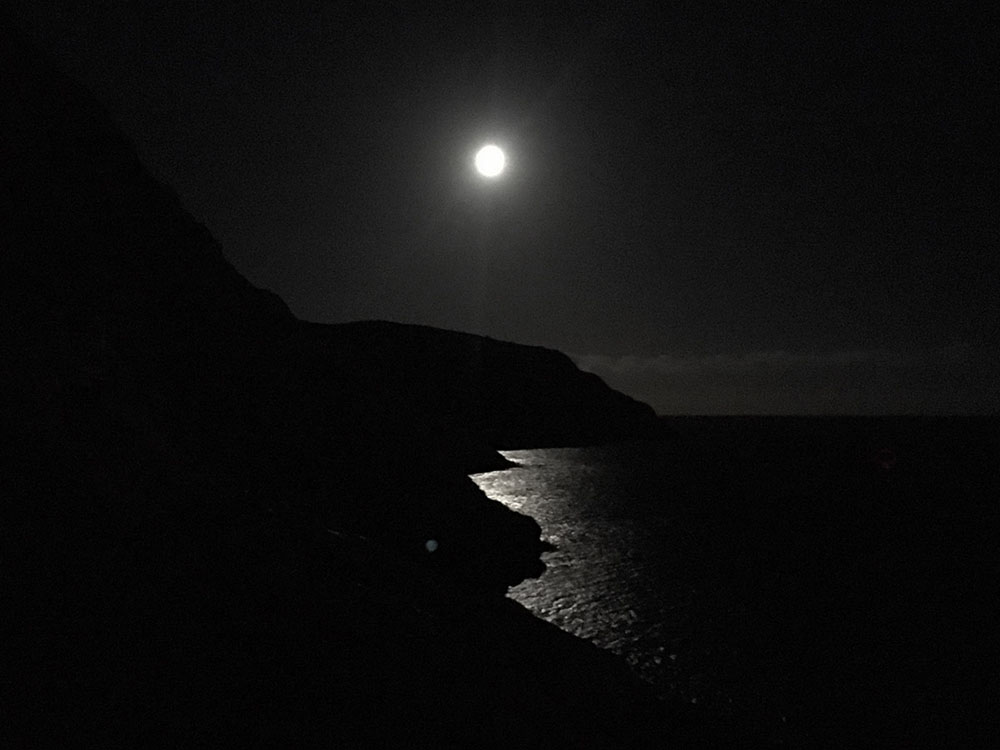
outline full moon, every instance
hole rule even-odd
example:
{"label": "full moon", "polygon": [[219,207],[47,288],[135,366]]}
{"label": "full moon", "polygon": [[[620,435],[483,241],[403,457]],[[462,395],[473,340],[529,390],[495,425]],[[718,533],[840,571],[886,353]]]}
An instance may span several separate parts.
{"label": "full moon", "polygon": [[506,159],[504,153],[498,146],[490,144],[483,147],[476,153],[475,160],[475,165],[480,174],[487,177],[496,177],[502,172],[505,166]]}

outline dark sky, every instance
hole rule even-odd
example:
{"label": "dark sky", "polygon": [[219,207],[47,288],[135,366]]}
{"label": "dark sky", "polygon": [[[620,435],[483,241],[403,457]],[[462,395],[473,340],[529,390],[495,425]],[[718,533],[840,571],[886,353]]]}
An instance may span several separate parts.
{"label": "dark sky", "polygon": [[[13,0],[13,12],[28,33],[104,102],[154,172],[178,190],[185,206],[218,237],[228,258],[254,283],[278,292],[300,318],[325,322],[375,318],[439,326],[562,349],[611,383],[667,413],[974,413],[1000,410],[1000,270],[998,233],[996,12],[942,3],[934,13],[908,5],[889,11],[849,2],[754,3],[742,12],[732,2],[569,4],[452,3],[434,7],[384,3],[242,2]],[[471,165],[475,148],[491,140],[507,149],[510,170],[493,183],[476,176]]]}

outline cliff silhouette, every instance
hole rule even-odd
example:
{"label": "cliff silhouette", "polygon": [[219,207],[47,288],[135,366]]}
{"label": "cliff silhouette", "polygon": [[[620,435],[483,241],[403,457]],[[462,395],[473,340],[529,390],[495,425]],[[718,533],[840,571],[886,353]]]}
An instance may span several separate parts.
{"label": "cliff silhouette", "polygon": [[20,37],[10,24],[0,24],[2,111],[0,214],[2,472],[0,482],[5,614],[5,732],[43,744],[295,745],[632,746],[691,736],[690,716],[656,701],[618,660],[536,619],[503,596],[508,586],[544,571],[539,525],[481,494],[467,474],[508,465],[495,449],[583,444],[655,436],[661,428],[650,408],[613,391],[558,352],[435,329],[382,322],[322,325],[298,321],[276,295],[254,287],[229,264],[209,231],[185,212],[176,194],[151,176],[100,105]]}

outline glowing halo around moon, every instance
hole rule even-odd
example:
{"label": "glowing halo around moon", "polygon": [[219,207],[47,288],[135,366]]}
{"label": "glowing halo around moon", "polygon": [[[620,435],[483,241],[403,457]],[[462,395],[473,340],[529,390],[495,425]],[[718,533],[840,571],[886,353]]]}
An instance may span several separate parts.
{"label": "glowing halo around moon", "polygon": [[503,171],[506,165],[506,158],[504,152],[497,146],[493,144],[489,144],[479,149],[475,156],[475,167],[480,174],[486,177],[493,178],[499,176]]}

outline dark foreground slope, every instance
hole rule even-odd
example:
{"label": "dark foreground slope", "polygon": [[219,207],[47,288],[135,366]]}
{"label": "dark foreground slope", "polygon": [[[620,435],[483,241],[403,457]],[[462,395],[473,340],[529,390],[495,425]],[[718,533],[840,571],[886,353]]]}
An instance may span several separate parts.
{"label": "dark foreground slope", "polygon": [[483,496],[465,474],[502,463],[492,446],[580,441],[642,433],[651,425],[652,413],[575,370],[561,355],[457,334],[380,324],[326,327],[297,322],[278,297],[252,287],[227,263],[210,235],[183,211],[175,195],[151,178],[100,108],[0,22],[0,264],[0,435],[1,673],[4,746],[98,745],[451,746],[629,746],[684,737],[684,717],[654,701],[617,660],[536,620],[502,596],[508,586],[543,570],[538,525]]}

